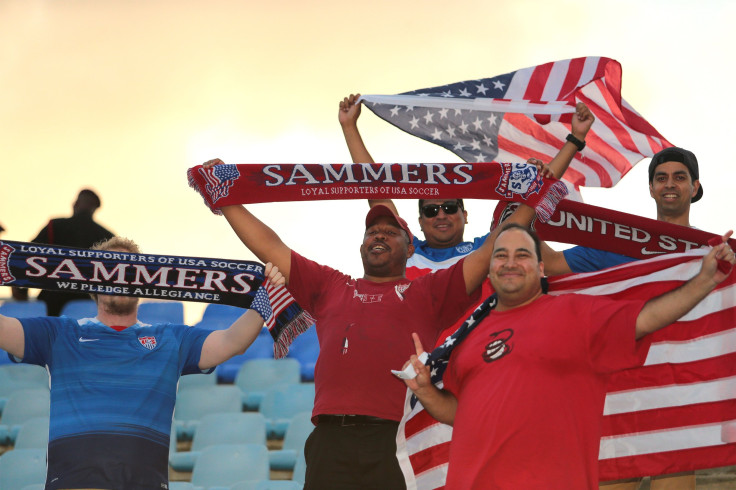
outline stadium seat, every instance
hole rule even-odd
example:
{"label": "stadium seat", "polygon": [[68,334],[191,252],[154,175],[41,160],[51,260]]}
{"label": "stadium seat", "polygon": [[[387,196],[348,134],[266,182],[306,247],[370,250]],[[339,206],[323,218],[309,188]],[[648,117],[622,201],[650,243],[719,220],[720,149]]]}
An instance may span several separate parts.
{"label": "stadium seat", "polygon": [[296,337],[289,348],[289,352],[287,357],[297,359],[301,367],[301,380],[305,382],[310,382],[314,380],[314,371],[319,353],[319,344],[315,326],[311,326],[308,330]]}
{"label": "stadium seat", "polygon": [[217,377],[213,374],[205,374],[199,373],[197,374],[192,374],[181,376],[179,380],[178,387],[179,391],[196,388],[206,388],[216,386],[217,382]]}
{"label": "stadium seat", "polygon": [[288,384],[299,383],[301,378],[299,361],[292,359],[286,358],[284,359],[253,359],[244,363],[235,377],[235,385],[239,387],[245,395],[244,402],[245,408],[249,410],[258,410],[266,391],[282,384]]}
{"label": "stadium seat", "polygon": [[178,481],[170,481],[169,484],[169,490],[194,490],[195,488],[190,482]]}
{"label": "stadium seat", "polygon": [[0,427],[0,443],[13,443],[23,423],[30,419],[38,417],[49,417],[50,409],[50,394],[49,389],[37,388],[17,391],[10,395],[4,409]]}
{"label": "stadium seat", "polygon": [[49,389],[49,377],[46,368],[36,365],[16,363],[9,363],[11,364],[0,365],[0,413],[2,412],[9,396],[16,391],[27,389],[42,388]]}
{"label": "stadium seat", "polygon": [[139,304],[138,313],[138,319],[143,323],[150,324],[163,323],[184,324],[184,310],[183,303],[175,301],[160,301],[155,302],[145,302]]}
{"label": "stadium seat", "polygon": [[206,415],[201,419],[192,443],[191,450],[182,452],[170,453],[169,460],[170,465],[175,471],[184,472],[191,472],[196,461],[204,448],[219,444],[266,444],[266,422],[264,416],[258,412],[244,413],[222,413]]}
{"label": "stadium seat", "polygon": [[291,420],[285,434],[282,449],[278,450],[269,451],[270,466],[272,470],[293,470],[299,454],[303,453],[305,442],[314,429],[314,426],[311,420],[311,412],[302,412],[295,415]]}
{"label": "stadium seat", "polygon": [[174,421],[178,440],[192,440],[200,420],[206,415],[214,413],[223,413],[242,412],[242,393],[236,386],[222,386],[217,385],[207,388],[196,388],[180,391],[177,396],[174,414]]}
{"label": "stadium seat", "polygon": [[[264,481],[257,482],[253,490],[303,490],[303,485],[294,481],[290,480],[262,480]],[[246,490],[240,488],[236,486],[232,486],[230,490]]]}
{"label": "stadium seat", "polygon": [[15,439],[14,449],[33,449],[35,448],[46,449],[48,445],[49,435],[49,417],[37,417],[27,420],[23,423]]}
{"label": "stadium seat", "polygon": [[97,305],[93,299],[78,299],[76,300],[72,300],[66,303],[62,308],[61,315],[76,319],[89,318],[94,318],[97,314]]}
{"label": "stadium seat", "polygon": [[17,449],[6,452],[0,456],[0,488],[9,490],[16,489],[22,489],[30,485],[44,484],[46,479],[46,448],[42,449]]}
{"label": "stadium seat", "polygon": [[204,449],[197,459],[193,469],[191,482],[196,487],[205,487],[222,486],[229,487],[239,482],[249,480],[267,480],[269,476],[268,451],[264,444],[223,444],[210,446]]}
{"label": "stadium seat", "polygon": [[295,415],[301,412],[311,412],[314,406],[315,388],[313,383],[298,383],[296,384],[282,385],[266,392],[259,410],[267,418],[267,437],[270,439],[279,439],[283,438],[291,420]]}
{"label": "stadium seat", "polygon": [[47,315],[46,304],[45,302],[36,300],[32,300],[28,301],[5,301],[0,307],[0,314],[10,317],[17,318],[23,318],[42,317]]}
{"label": "stadium seat", "polygon": [[306,464],[304,452],[303,451],[297,455],[297,459],[292,476],[292,480],[303,485],[305,481],[306,468]]}
{"label": "stadium seat", "polygon": [[209,322],[213,321],[224,322],[231,324],[247,310],[233,306],[223,304],[211,303],[206,306],[202,317],[201,322]]}
{"label": "stadium seat", "polygon": [[45,490],[45,484],[31,484],[33,485],[28,485],[22,488],[21,490]]}
{"label": "stadium seat", "polygon": [[234,383],[236,376],[245,362],[254,359],[269,359],[273,360],[274,356],[273,349],[273,340],[266,328],[263,328],[252,344],[247,349],[243,354],[237,355],[229,359],[218,366],[215,373],[219,383]]}

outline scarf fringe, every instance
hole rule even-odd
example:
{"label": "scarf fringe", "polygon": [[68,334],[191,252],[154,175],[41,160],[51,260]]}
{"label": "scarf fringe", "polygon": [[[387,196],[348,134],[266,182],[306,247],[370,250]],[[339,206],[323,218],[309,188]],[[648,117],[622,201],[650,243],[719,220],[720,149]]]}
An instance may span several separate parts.
{"label": "scarf fringe", "polygon": [[289,351],[290,346],[296,337],[309,329],[315,322],[314,318],[306,311],[302,310],[298,315],[286,324],[276,331],[276,327],[270,332],[274,340],[274,359],[280,359],[286,357]]}
{"label": "scarf fringe", "polygon": [[214,203],[210,200],[210,196],[203,190],[204,186],[200,184],[194,172],[197,167],[194,167],[187,170],[187,175],[188,185],[198,193],[203,199],[205,204],[210,210],[214,215],[222,216],[222,212],[219,208],[215,207]]}
{"label": "scarf fringe", "polygon": [[536,213],[539,221],[543,223],[549,220],[554,213],[555,210],[560,201],[564,199],[568,194],[568,190],[564,183],[560,181],[552,183],[549,190],[535,208]]}

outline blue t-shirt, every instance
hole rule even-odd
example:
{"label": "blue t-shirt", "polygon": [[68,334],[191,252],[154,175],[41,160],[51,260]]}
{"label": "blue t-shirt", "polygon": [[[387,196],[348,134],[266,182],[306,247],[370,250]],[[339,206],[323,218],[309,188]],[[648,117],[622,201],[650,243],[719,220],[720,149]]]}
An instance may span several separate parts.
{"label": "blue t-shirt", "polygon": [[203,372],[198,367],[203,343],[211,331],[182,325],[167,324],[147,325],[139,323],[119,332],[93,319],[76,320],[66,317],[21,318],[25,337],[24,363],[46,366],[50,373],[51,395],[47,488],[164,488],[168,480],[168,446],[179,375]]}
{"label": "blue t-shirt", "polygon": [[572,272],[578,273],[583,272],[592,272],[637,260],[634,258],[615,253],[587,247],[577,246],[563,251],[565,259]]}
{"label": "blue t-shirt", "polygon": [[420,240],[415,236],[413,242],[415,248],[415,252],[407,261],[407,278],[412,279],[432,271],[448,268],[473,251],[481,247],[490,233],[481,237],[477,237],[471,242],[466,241],[452,247],[446,248],[433,248],[428,245],[426,241]]}

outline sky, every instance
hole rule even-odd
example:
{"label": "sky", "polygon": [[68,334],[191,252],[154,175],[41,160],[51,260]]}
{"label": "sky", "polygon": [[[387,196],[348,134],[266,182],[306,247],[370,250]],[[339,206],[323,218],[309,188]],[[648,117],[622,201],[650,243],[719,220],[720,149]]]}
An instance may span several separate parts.
{"label": "sky", "polygon": [[[134,239],[148,253],[254,260],[221,217],[212,215],[186,181],[186,169],[218,156],[228,163],[342,163],[350,160],[337,119],[339,100],[350,93],[388,94],[501,74],[542,63],[581,56],[604,56],[619,60],[623,69],[623,97],[673,144],[692,150],[698,157],[705,197],[691,208],[691,224],[708,231],[721,232],[734,226],[727,218],[733,173],[727,146],[732,134],[727,118],[736,108],[729,88],[736,77],[736,61],[726,54],[736,43],[731,21],[736,17],[736,3],[726,0],[619,0],[555,1],[537,0],[374,1],[368,2],[274,0],[267,2],[223,0],[0,0],[0,148],[3,158],[0,197],[0,223],[5,229],[4,240],[30,241],[49,218],[69,216],[77,192],[86,186],[97,191],[103,200],[95,219],[116,233]],[[251,205],[250,210],[272,227],[291,248],[310,258],[356,276],[362,275],[359,251],[367,203],[355,200]],[[364,110],[358,125],[376,162],[458,162],[454,154],[408,135]],[[656,210],[647,189],[646,159],[611,189],[582,190],[587,203],[653,218]],[[488,229],[494,202],[470,201],[466,239],[483,235]],[[411,225],[416,223],[416,201],[404,200],[396,204]]]}

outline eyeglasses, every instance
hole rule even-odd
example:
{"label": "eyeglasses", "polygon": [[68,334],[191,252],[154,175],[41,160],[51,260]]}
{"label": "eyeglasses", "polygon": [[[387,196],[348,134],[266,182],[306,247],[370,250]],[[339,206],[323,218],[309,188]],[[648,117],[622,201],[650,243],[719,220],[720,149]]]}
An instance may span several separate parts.
{"label": "eyeglasses", "polygon": [[456,214],[461,207],[456,203],[444,203],[440,205],[436,204],[430,204],[422,206],[422,213],[425,217],[430,218],[436,217],[438,214],[441,207],[445,214],[450,215]]}

